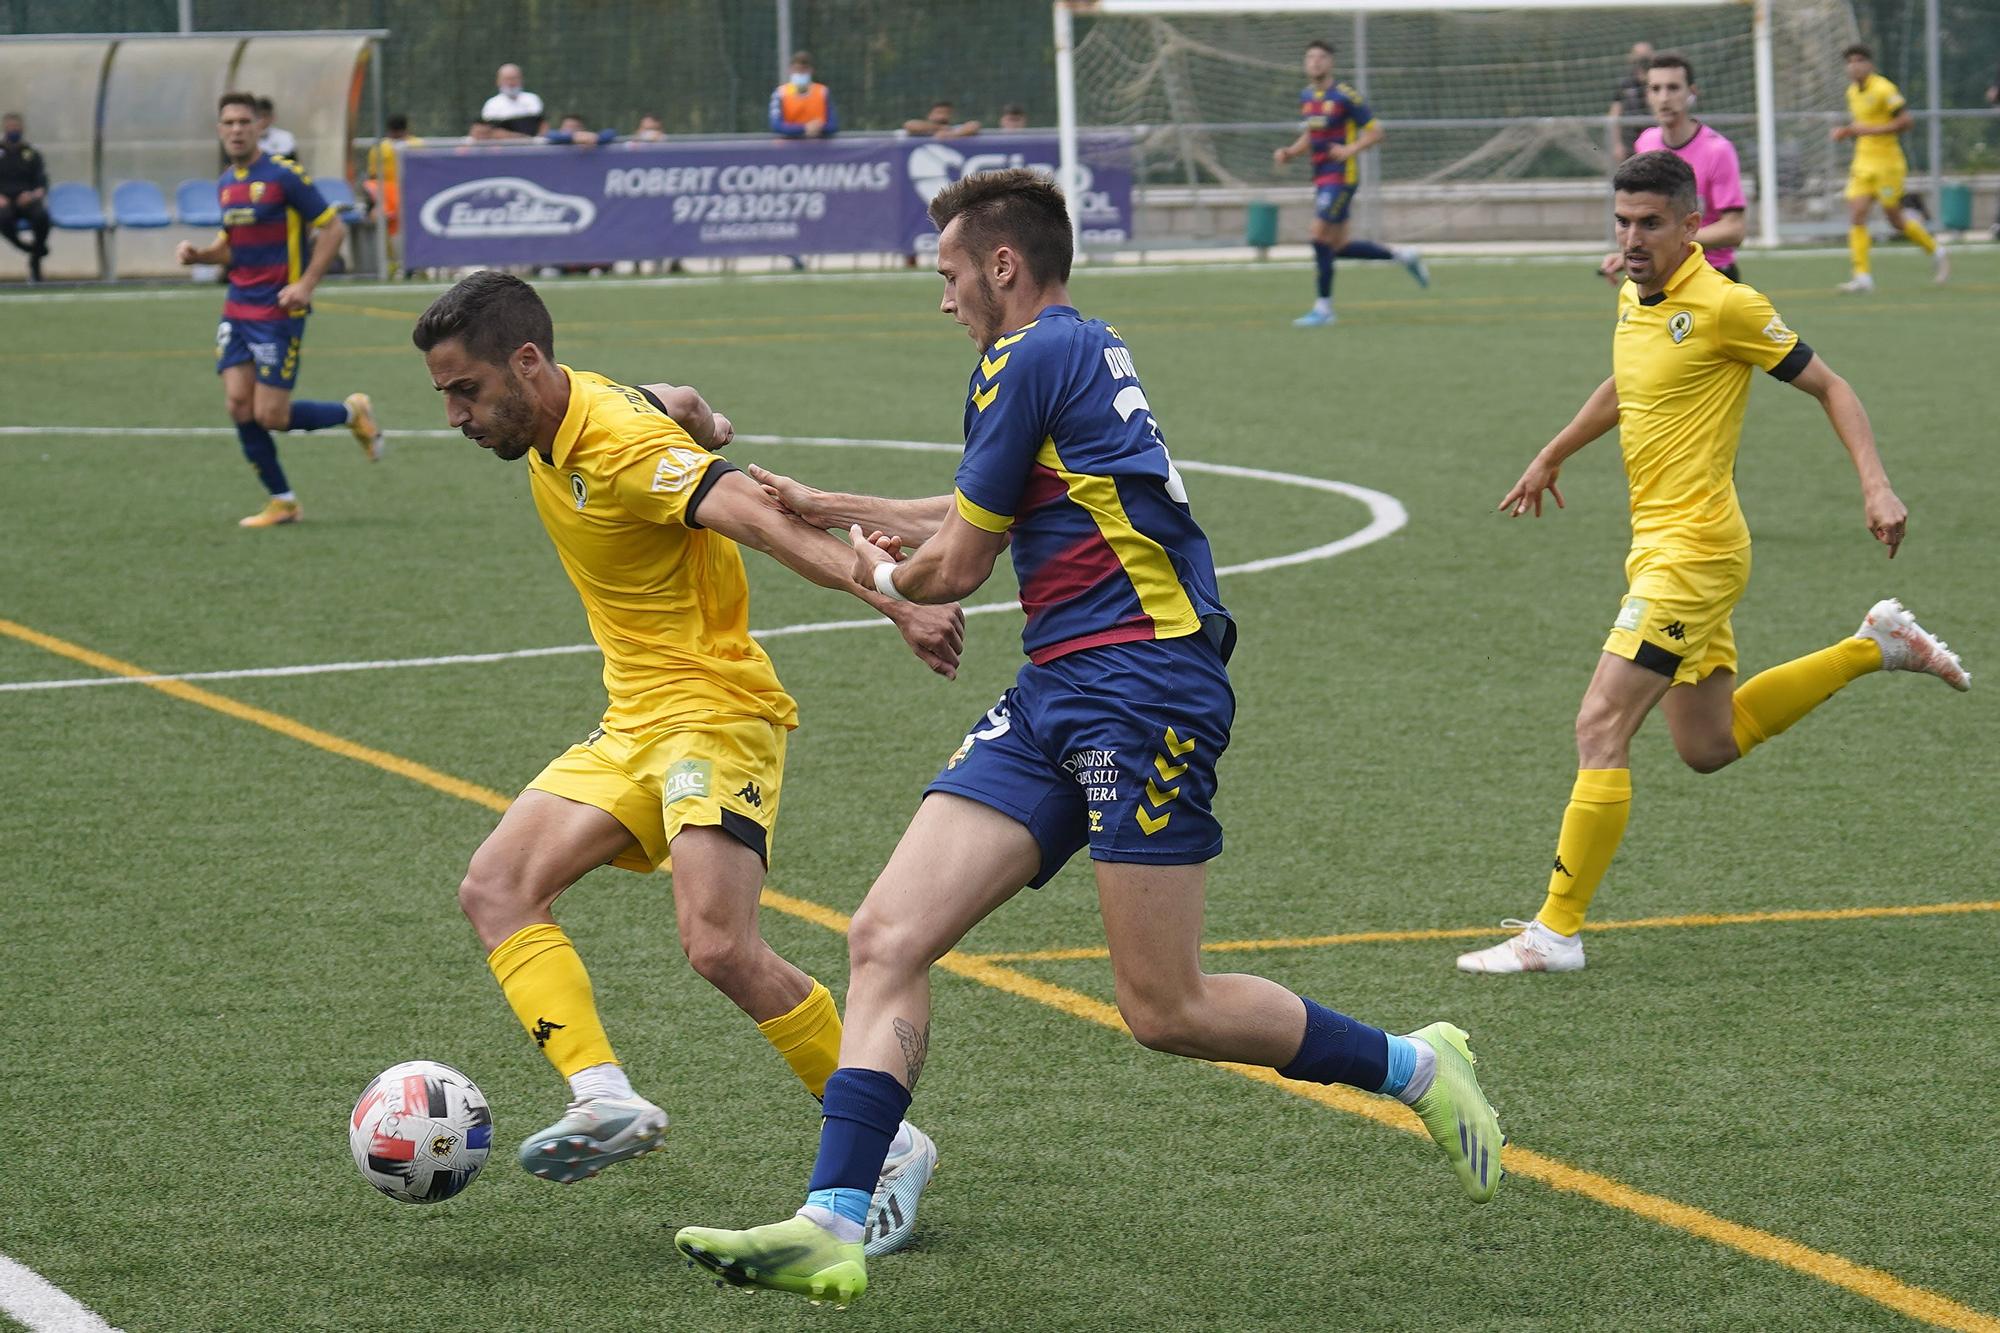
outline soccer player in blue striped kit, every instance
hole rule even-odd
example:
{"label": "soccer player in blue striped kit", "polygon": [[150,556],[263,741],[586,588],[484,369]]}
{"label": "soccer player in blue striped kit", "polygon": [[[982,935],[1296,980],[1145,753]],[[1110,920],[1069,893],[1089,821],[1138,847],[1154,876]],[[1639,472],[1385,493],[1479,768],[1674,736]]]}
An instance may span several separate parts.
{"label": "soccer player in blue striped kit", "polygon": [[817,526],[850,528],[858,584],[897,599],[939,604],[977,590],[1009,547],[1020,582],[1029,665],[950,756],[850,926],[851,977],[840,1067],[826,1086],[820,1151],[804,1205],[792,1219],[742,1232],[685,1227],[675,1238],[681,1253],[729,1281],[845,1303],[866,1289],[863,1234],[873,1185],[929,1050],[929,966],[1021,888],[1044,885],[1075,852],[1090,849],[1122,1018],[1144,1046],[1189,1057],[1272,1067],[1288,1078],[1378,1091],[1413,1106],[1473,1200],[1488,1201],[1499,1184],[1501,1138],[1461,1030],[1442,1021],[1400,1037],[1339,1014],[1259,976],[1202,972],[1199,949],[1207,865],[1223,844],[1211,805],[1236,706],[1226,667],[1237,631],[1218,594],[1212,558],[1121,336],[1067,304],[1072,240],[1063,194],[1032,171],[969,175],[933,200],[944,309],[982,349],[965,408],[965,448],[953,495],[915,501],[829,493],[754,471],[775,499]]}

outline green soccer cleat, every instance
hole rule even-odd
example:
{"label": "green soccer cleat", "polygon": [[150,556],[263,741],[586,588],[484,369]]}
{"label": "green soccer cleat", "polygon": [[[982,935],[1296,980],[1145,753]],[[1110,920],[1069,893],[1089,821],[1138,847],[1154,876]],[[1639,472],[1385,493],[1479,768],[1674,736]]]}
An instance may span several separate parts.
{"label": "green soccer cleat", "polygon": [[740,1231],[687,1227],[676,1233],[675,1248],[690,1261],[707,1269],[730,1285],[788,1292],[843,1306],[862,1295],[868,1286],[862,1242],[841,1242],[830,1231],[807,1218],[796,1216],[780,1222]]}
{"label": "green soccer cleat", "polygon": [[1435,1081],[1413,1106],[1434,1141],[1450,1162],[1462,1186],[1475,1202],[1486,1203],[1494,1197],[1504,1173],[1501,1168],[1502,1136],[1495,1112],[1480,1088],[1473,1069],[1475,1061],[1462,1030],[1447,1022],[1436,1022],[1407,1035],[1410,1040],[1426,1043],[1436,1055]]}

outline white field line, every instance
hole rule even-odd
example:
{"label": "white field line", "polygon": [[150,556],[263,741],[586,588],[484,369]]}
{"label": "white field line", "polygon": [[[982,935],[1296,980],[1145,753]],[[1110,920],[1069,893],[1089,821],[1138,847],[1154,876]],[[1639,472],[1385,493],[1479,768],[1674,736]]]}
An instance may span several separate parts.
{"label": "white field line", "polygon": [[[464,665],[598,652],[596,643],[477,653],[189,672],[139,677],[110,676],[0,682],[0,693],[155,683],[300,676],[378,670]],[[1262,572],[1331,558],[1382,539],[1403,528],[1409,520],[1405,507],[1391,495],[1353,484],[1285,472],[1195,461],[1176,461],[1181,470],[1323,491],[1358,500],[1369,509],[1370,521],[1364,527],[1339,539],[1298,551],[1217,568],[1217,576]],[[740,435],[735,443],[838,448],[868,448],[910,452],[958,454],[961,446],[934,442],[786,436]],[[785,625],[752,631],[758,641],[818,632],[884,627],[889,623],[880,616]],[[963,609],[968,616],[1019,610],[1017,600],[974,604]],[[61,427],[47,433],[68,434],[88,432],[88,439],[107,434],[132,434],[117,428]],[[231,430],[146,428],[146,435],[234,434]],[[458,431],[438,430],[406,433],[459,439]],[[30,433],[39,427],[0,427],[0,434]]]}
{"label": "white field line", "polygon": [[0,1312],[35,1333],[116,1333],[116,1329],[97,1314],[27,1267],[0,1254]]}

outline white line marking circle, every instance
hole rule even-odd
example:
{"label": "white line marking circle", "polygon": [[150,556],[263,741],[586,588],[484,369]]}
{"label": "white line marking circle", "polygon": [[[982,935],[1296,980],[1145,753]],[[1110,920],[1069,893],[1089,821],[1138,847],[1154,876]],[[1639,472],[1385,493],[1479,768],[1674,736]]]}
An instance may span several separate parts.
{"label": "white line marking circle", "polygon": [[[1217,577],[1260,572],[1328,559],[1379,541],[1408,525],[1408,514],[1401,502],[1383,492],[1348,483],[1287,472],[1176,459],[1181,470],[1323,491],[1356,500],[1368,507],[1370,522],[1342,538],[1294,552],[1216,568]],[[480,653],[205,671],[139,677],[107,676],[0,683],[0,693],[129,684],[297,676],[347,672],[473,664],[599,651],[594,643]],[[935,442],[835,437],[758,435],[737,435],[732,444],[833,448],[855,448],[957,455],[962,446]],[[23,427],[0,425],[0,436],[44,434],[87,438],[221,436],[234,437],[234,431],[210,428]],[[888,626],[887,620],[872,617],[792,624],[751,631],[761,640],[811,633]],[[973,604],[963,608],[968,616],[1020,610],[1017,600]],[[457,430],[396,431],[398,439],[463,439]]]}

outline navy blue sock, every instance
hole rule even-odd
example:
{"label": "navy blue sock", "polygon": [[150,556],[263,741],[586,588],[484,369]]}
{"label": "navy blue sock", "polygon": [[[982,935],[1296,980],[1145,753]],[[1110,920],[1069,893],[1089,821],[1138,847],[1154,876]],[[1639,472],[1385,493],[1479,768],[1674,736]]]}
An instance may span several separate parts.
{"label": "navy blue sock", "polygon": [[1330,299],[1333,283],[1335,252],[1332,247],[1319,242],[1313,242],[1312,246],[1316,267],[1316,286],[1317,294],[1320,299]]}
{"label": "navy blue sock", "polygon": [[236,428],[244,455],[256,470],[260,480],[271,495],[284,494],[290,490],[287,480],[278,460],[276,445],[269,431],[255,422],[238,422]]}
{"label": "navy blue sock", "polygon": [[822,1140],[808,1190],[856,1190],[872,1194],[891,1143],[910,1103],[911,1093],[886,1071],[841,1067],[828,1081],[824,1090]]}
{"label": "navy blue sock", "polygon": [[347,424],[349,419],[349,412],[344,403],[307,400],[294,400],[291,405],[291,414],[287,429],[301,431],[314,431]]}
{"label": "navy blue sock", "polygon": [[1365,240],[1354,240],[1348,242],[1337,252],[1339,257],[1353,259],[1378,260],[1392,260],[1396,257],[1389,248],[1377,242]]}
{"label": "navy blue sock", "polygon": [[1277,1071],[1282,1077],[1321,1084],[1342,1083],[1373,1092],[1382,1090],[1390,1074],[1389,1038],[1385,1032],[1328,1009],[1304,997],[1299,997],[1306,1011],[1306,1031],[1299,1051],[1290,1063]]}

